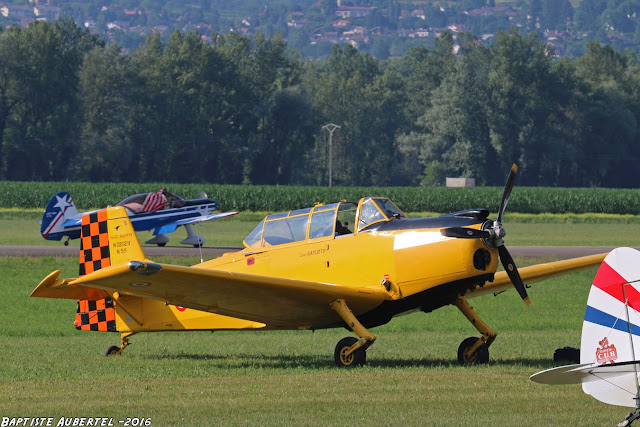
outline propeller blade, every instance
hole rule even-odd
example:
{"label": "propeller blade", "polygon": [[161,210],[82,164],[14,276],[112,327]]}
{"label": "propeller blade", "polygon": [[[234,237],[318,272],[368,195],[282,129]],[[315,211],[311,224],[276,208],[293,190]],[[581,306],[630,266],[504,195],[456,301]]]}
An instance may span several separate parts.
{"label": "propeller blade", "polygon": [[447,237],[462,238],[470,239],[479,238],[486,238],[490,237],[490,233],[484,230],[480,230],[471,228],[461,227],[448,227],[440,230],[442,235]]}
{"label": "propeller blade", "polygon": [[531,303],[527,293],[525,286],[514,262],[509,252],[505,246],[501,244],[498,249],[500,260],[512,283],[527,306]]}
{"label": "propeller blade", "polygon": [[511,192],[513,188],[518,168],[516,164],[514,163],[511,168],[505,187],[501,203],[499,209],[497,219],[496,221],[500,224],[502,223],[502,216],[505,210],[508,203]]}

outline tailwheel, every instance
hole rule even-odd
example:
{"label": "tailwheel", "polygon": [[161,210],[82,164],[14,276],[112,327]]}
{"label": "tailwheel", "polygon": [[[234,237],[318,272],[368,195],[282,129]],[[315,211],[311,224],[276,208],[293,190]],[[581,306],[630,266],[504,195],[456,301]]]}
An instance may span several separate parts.
{"label": "tailwheel", "polygon": [[338,367],[351,368],[364,365],[366,362],[366,351],[362,346],[349,354],[347,354],[351,347],[358,342],[358,339],[351,337],[345,337],[338,342],[334,352],[334,358],[335,362]]}
{"label": "tailwheel", "polygon": [[129,335],[130,336],[134,334],[129,332],[130,333],[125,333],[121,334],[121,339],[122,345],[120,346],[115,346],[115,345],[108,347],[105,353],[105,356],[119,355],[130,343],[128,339]]}
{"label": "tailwheel", "polygon": [[469,337],[462,341],[458,349],[458,360],[461,365],[482,364],[486,364],[489,360],[489,350],[486,344],[481,345],[472,353],[468,353],[480,339],[476,337]]}
{"label": "tailwheel", "polygon": [[120,353],[120,347],[118,346],[113,345],[113,346],[108,347],[105,353],[105,356],[109,356],[116,355]]}

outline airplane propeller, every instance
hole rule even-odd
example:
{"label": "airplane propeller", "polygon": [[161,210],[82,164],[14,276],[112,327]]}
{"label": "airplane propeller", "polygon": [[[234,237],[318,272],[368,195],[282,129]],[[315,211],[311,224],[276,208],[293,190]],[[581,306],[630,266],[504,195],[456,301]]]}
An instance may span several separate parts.
{"label": "airplane propeller", "polygon": [[512,283],[527,306],[530,301],[524,284],[511,255],[505,246],[503,238],[507,232],[502,228],[502,217],[507,205],[514,185],[517,172],[517,165],[513,163],[507,180],[496,220],[492,223],[486,223],[481,230],[464,227],[452,227],[441,230],[441,234],[447,237],[464,238],[482,238],[489,247],[498,249],[499,258]]}

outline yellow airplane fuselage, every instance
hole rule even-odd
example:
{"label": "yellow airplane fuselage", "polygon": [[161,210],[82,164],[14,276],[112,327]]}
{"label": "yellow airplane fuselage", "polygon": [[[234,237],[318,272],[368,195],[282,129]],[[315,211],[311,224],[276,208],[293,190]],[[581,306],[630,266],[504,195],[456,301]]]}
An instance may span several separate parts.
{"label": "yellow airplane fuselage", "polygon": [[[379,287],[389,283],[390,299],[400,299],[445,284],[468,278],[494,273],[498,265],[497,251],[487,248],[481,239],[459,239],[443,237],[438,229],[412,229],[399,231],[364,232],[311,242],[297,242],[259,250],[245,249],[239,252],[227,253],[220,257],[195,266],[199,268],[216,269],[268,276],[332,283],[357,287]],[[474,266],[473,257],[477,250],[486,250],[492,259],[480,270]]]}
{"label": "yellow airplane fuselage", "polygon": [[[438,228],[396,231],[367,232],[310,242],[297,242],[259,250],[245,249],[239,252],[225,254],[218,258],[193,266],[197,268],[212,269],[289,279],[294,279],[337,284],[356,287],[386,288],[391,312],[378,315],[367,324],[374,325],[385,323],[394,315],[417,309],[428,311],[452,303],[457,295],[485,282],[496,271],[498,260],[496,251],[488,248],[481,239],[459,239],[442,237]],[[171,330],[272,329],[271,325],[166,304],[161,301],[117,294],[113,297],[118,308],[116,317],[119,332],[133,332]],[[473,259],[476,251],[485,251],[491,258],[482,271],[475,267]],[[331,312],[322,324],[307,324],[308,329],[334,326],[341,319]],[[402,300],[417,294],[414,304],[393,307],[393,301]],[[434,297],[418,298],[429,291],[435,291]],[[366,313],[353,311],[358,316]],[[284,304],[282,310],[289,309]]]}

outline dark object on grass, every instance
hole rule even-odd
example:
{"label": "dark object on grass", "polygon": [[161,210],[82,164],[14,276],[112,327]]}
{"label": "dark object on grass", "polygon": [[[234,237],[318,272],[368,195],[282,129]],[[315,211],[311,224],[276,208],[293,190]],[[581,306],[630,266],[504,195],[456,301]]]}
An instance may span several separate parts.
{"label": "dark object on grass", "polygon": [[563,361],[569,361],[575,363],[580,363],[580,350],[572,347],[566,347],[555,350],[553,358],[554,362]]}

